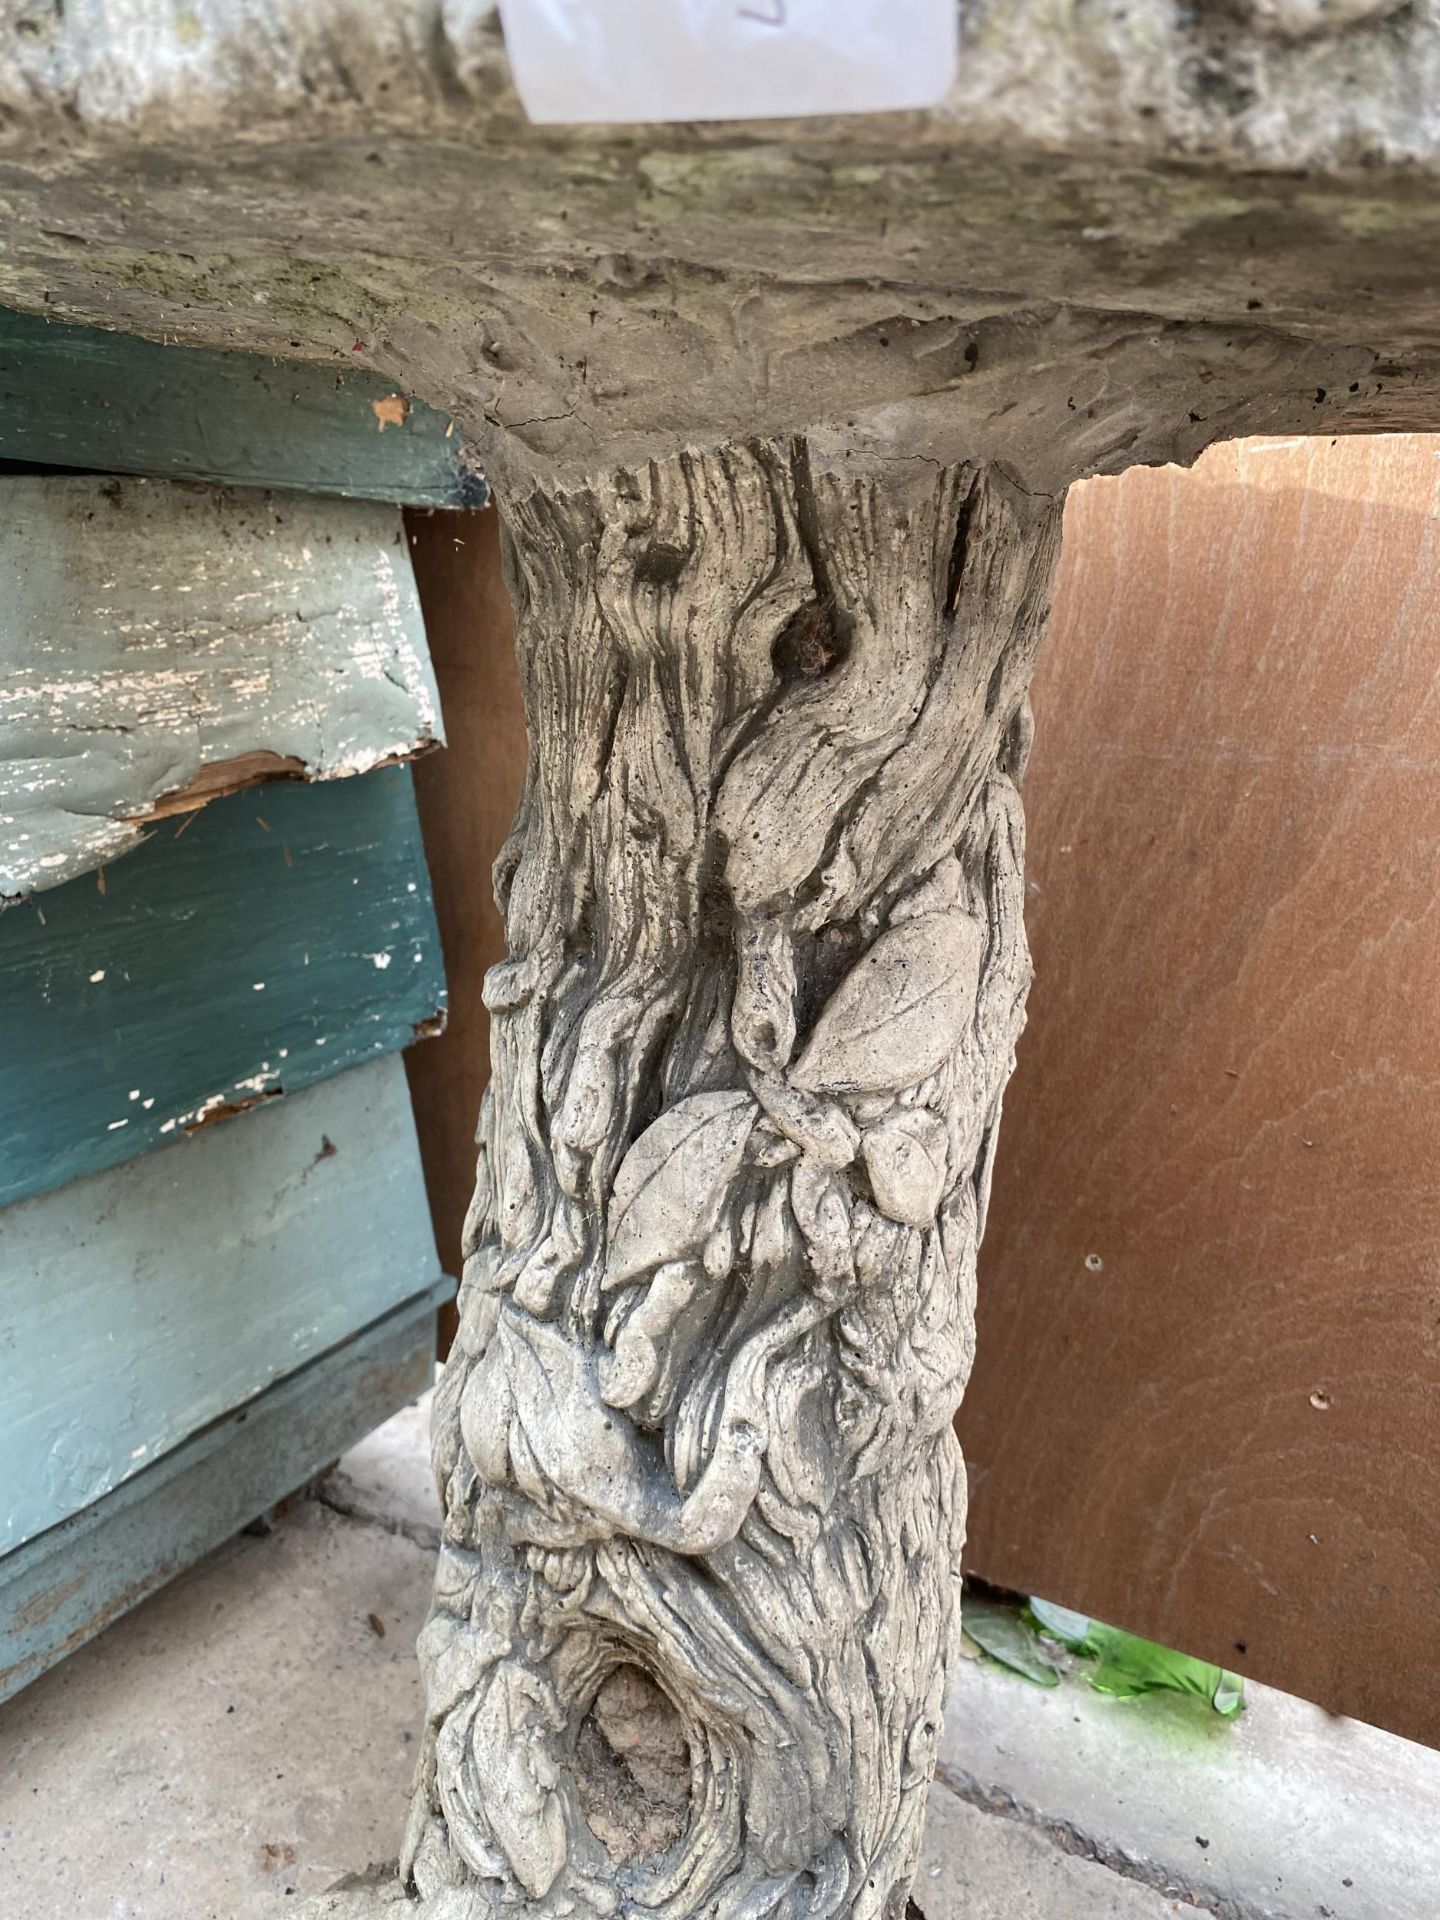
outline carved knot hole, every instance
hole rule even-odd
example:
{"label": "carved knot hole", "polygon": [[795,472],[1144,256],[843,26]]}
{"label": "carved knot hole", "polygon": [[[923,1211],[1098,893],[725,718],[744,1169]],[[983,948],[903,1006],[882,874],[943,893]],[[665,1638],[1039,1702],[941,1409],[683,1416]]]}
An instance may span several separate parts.
{"label": "carved knot hole", "polygon": [[797,610],[786,623],[772,644],[771,659],[776,676],[785,681],[818,679],[831,671],[843,661],[848,651],[848,641],[832,609],[818,602],[811,602]]}
{"label": "carved knot hole", "polygon": [[626,1664],[614,1670],[603,1683],[577,1737],[573,1772],[585,1821],[614,1862],[623,1866],[667,1851],[679,1841],[689,1825],[691,1794],[691,1755],[681,1718],[672,1701],[640,1668]]}
{"label": "carved knot hole", "polygon": [[637,585],[650,587],[659,590],[677,587],[683,578],[689,557],[687,550],[673,543],[658,540],[651,542],[638,553],[634,562],[634,579]]}

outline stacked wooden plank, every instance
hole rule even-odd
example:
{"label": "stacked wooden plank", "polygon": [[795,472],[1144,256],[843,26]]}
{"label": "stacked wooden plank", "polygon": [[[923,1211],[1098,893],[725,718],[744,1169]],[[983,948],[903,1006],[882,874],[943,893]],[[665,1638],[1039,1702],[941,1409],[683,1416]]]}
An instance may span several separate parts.
{"label": "stacked wooden plank", "polygon": [[287,1494],[431,1381],[436,1307],[452,1290],[437,1274],[402,1069],[393,1057],[319,1085],[279,1106],[0,1213],[0,1306],[6,1351],[0,1422],[0,1699],[14,1692],[166,1580]]}
{"label": "stacked wooden plank", "polygon": [[122,333],[64,324],[0,308],[0,460],[117,474],[143,474],[440,508],[485,505],[487,485],[452,422],[369,373],[344,362],[328,366],[165,345]]}
{"label": "stacked wooden plank", "polygon": [[9,910],[0,919],[0,1030],[8,1036],[0,1085],[0,1206],[122,1162],[234,1113],[403,1047],[443,1022],[445,989],[409,771],[398,766],[332,787],[269,786],[215,803],[187,821],[164,821],[141,851],[105,871],[105,891],[91,875]]}
{"label": "stacked wooden plank", "polygon": [[[441,739],[437,700],[398,506],[308,496],[300,486],[429,500],[457,470],[438,419],[392,463],[367,396],[313,369],[286,369],[289,438],[255,420],[274,399],[272,368],[0,318],[0,447],[35,459],[287,484],[287,492],[150,477],[0,474],[0,1469],[0,1697],[12,1692],[194,1558],[298,1485],[430,1379],[436,1303],[450,1291],[439,1270],[399,1050],[444,1024],[445,981],[408,765]],[[357,400],[371,423],[361,446]]]}
{"label": "stacked wooden plank", "polygon": [[267,777],[343,778],[423,750],[439,739],[437,702],[400,517],[395,508],[180,483],[49,476],[0,479],[0,577],[6,581],[3,648],[0,652],[0,899],[55,885],[138,846],[150,822]]}

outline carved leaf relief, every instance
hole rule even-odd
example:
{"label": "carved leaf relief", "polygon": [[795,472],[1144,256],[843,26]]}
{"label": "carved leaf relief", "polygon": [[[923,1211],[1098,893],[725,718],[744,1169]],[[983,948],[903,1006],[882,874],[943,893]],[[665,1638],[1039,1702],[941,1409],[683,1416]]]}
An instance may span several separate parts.
{"label": "carved leaf relief", "polygon": [[973,1013],[985,935],[979,923],[966,914],[925,914],[888,929],[840,983],[823,1010],[791,1076],[797,1085],[810,1092],[895,1092],[917,1084],[934,1072],[955,1048],[962,1029]]}
{"label": "carved leaf relief", "polygon": [[901,1110],[881,1120],[864,1138],[862,1151],[877,1207],[889,1219],[918,1229],[932,1224],[944,1188],[947,1156],[947,1130],[936,1115],[924,1109]]}
{"label": "carved leaf relief", "polygon": [[556,1790],[556,1771],[546,1749],[546,1734],[556,1732],[561,1719],[554,1691],[544,1674],[517,1660],[501,1660],[482,1678],[471,1701],[448,1717],[441,1730],[439,1746],[441,1795],[452,1836],[470,1866],[484,1877],[499,1877],[504,1867],[491,1842],[495,1843],[530,1898],[543,1899],[562,1870],[568,1857],[563,1802]]}
{"label": "carved leaf relief", "polygon": [[657,1459],[630,1420],[602,1403],[591,1358],[555,1329],[520,1314],[504,1314],[492,1350],[493,1360],[472,1375],[471,1400],[503,1403],[507,1448],[513,1462],[521,1444],[549,1487],[633,1535],[673,1545],[677,1537],[680,1501]]}
{"label": "carved leaf relief", "polygon": [[630,1147],[615,1177],[611,1200],[605,1286],[613,1289],[665,1262],[699,1250],[715,1228],[760,1109],[748,1091],[697,1093],[664,1112]]}

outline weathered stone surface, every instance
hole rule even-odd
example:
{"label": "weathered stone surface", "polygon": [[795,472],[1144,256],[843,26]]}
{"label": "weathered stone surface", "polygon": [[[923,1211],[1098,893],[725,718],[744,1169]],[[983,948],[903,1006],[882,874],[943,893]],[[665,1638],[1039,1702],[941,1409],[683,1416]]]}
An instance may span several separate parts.
{"label": "weathered stone surface", "polygon": [[[0,1715],[0,1877],[8,1920],[55,1920],[127,1914],[127,1920],[283,1920],[352,1870],[393,1854],[413,1755],[418,1692],[412,1642],[423,1618],[432,1556],[409,1541],[302,1500],[267,1537],[236,1536],[7,1703]],[[404,1905],[392,1869],[385,1880]],[[377,1889],[374,1911],[391,1911]]]}
{"label": "weathered stone surface", "polygon": [[[1234,1723],[1194,1712],[1195,1701],[1158,1694],[1139,1704],[1099,1694],[1078,1674],[1052,1690],[1032,1686],[985,1662],[956,1662],[939,1767],[939,1778],[977,1807],[1004,1810],[1035,1834],[1078,1839],[1085,1852],[1184,1897],[1178,1914],[1242,1915],[1251,1920],[1317,1920],[1324,1908],[1333,1920],[1431,1920],[1440,1872],[1440,1834],[1431,1810],[1440,1802],[1440,1752],[1247,1680],[1245,1713]],[[946,1920],[921,1876],[915,1891],[930,1920]],[[1056,1904],[1053,1920],[1069,1920],[1069,1907]]]}
{"label": "weathered stone surface", "polygon": [[514,509],[517,632],[534,753],[525,797],[499,871],[510,953],[487,981],[494,1079],[483,1117],[457,1345],[436,1394],[433,1438],[446,1515],[435,1607],[420,1644],[429,1708],[404,1869],[427,1919],[612,1913],[881,1917],[904,1907],[938,1735],[965,1499],[950,1414],[970,1368],[975,1253],[990,1141],[1027,986],[1018,792],[1028,678],[1058,536],[1058,512],[987,469],[912,470],[905,486],[815,464],[804,446],[763,444],[660,462],[592,489],[530,495]]}
{"label": "weathered stone surface", "polygon": [[1399,9],[1319,8],[1207,4],[971,5],[964,9],[962,75],[953,97],[932,114],[694,127],[529,129],[510,87],[494,10],[475,4],[199,0],[178,12],[150,0],[59,10],[6,0],[0,56],[0,300],[176,339],[359,360],[452,412],[507,486],[755,432],[802,431],[884,459],[1000,460],[1032,491],[1138,460],[1191,457],[1213,438],[1266,427],[1318,431],[1421,424],[1437,418],[1435,253],[1440,233],[1440,21],[1431,0]]}

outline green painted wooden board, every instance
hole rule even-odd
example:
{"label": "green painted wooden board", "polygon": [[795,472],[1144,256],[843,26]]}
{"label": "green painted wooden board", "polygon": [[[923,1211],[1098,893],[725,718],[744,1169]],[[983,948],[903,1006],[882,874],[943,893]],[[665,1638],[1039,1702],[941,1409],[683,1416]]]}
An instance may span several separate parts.
{"label": "green painted wooden board", "polygon": [[0,308],[0,460],[68,467],[103,473],[143,473],[438,507],[483,506],[489,491],[448,418],[415,401],[398,421],[394,390],[376,376],[345,365],[324,366],[159,344],[128,335],[58,323]]}
{"label": "green painted wooden board", "polygon": [[0,1211],[0,1555],[107,1495],[198,1431],[435,1281],[439,1273],[403,1064],[394,1057],[355,1070],[163,1151]]}
{"label": "green painted wooden board", "polygon": [[115,1164],[175,1139],[228,1108],[303,1087],[362,1061],[399,1049],[444,1018],[443,967],[408,767],[395,767],[328,784],[273,783],[213,803],[198,813],[160,823],[149,842],[100,876],[87,875],[0,914],[0,1206]]}
{"label": "green painted wooden board", "polygon": [[436,1306],[454,1291],[446,1281],[436,1284],[189,1439],[123,1487],[8,1556],[0,1557],[0,1702],[13,1694],[306,1481],[380,1422],[425,1391],[433,1375]]}
{"label": "green painted wooden board", "polygon": [[134,849],[154,812],[170,813],[282,770],[319,780],[349,776],[423,750],[440,738],[438,702],[401,515],[388,505],[163,481],[27,476],[0,480],[0,898],[52,887]]}

